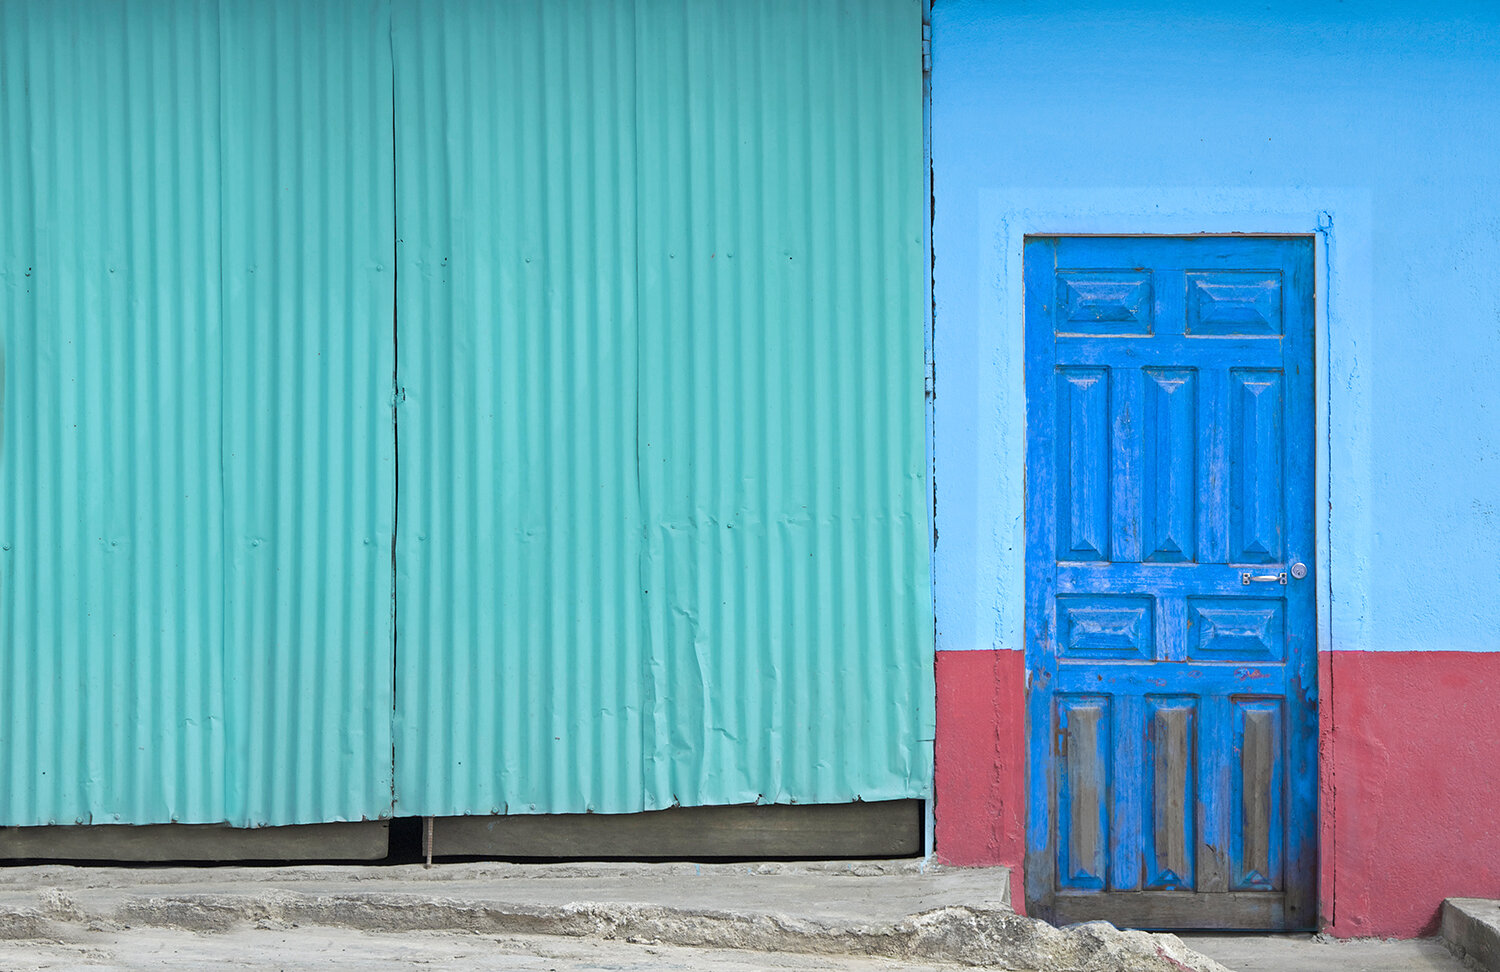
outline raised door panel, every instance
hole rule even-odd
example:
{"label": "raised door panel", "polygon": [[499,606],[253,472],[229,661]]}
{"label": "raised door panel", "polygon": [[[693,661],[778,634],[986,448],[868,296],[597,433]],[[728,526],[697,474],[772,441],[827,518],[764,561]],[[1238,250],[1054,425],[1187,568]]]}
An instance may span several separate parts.
{"label": "raised door panel", "polygon": [[1283,374],[1279,371],[1252,369],[1232,369],[1229,376],[1231,392],[1229,473],[1230,479],[1231,563],[1273,564],[1283,559]]}
{"label": "raised door panel", "polygon": [[1143,513],[1144,561],[1167,563],[1185,562],[1194,559],[1197,408],[1197,372],[1190,368],[1146,368],[1144,410],[1141,434],[1144,476],[1140,491]]}
{"label": "raised door panel", "polygon": [[1100,368],[1068,368],[1058,372],[1058,533],[1060,545],[1059,560],[1098,561],[1109,559],[1109,503],[1110,495],[1108,418],[1109,410],[1109,370]]}

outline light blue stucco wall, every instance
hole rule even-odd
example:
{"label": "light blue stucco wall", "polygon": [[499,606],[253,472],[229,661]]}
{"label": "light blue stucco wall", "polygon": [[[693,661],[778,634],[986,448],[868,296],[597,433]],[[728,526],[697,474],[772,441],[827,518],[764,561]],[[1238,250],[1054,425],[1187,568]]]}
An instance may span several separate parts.
{"label": "light blue stucco wall", "polygon": [[1500,148],[1500,4],[1275,2],[1110,4],[937,0],[933,12],[933,93],[936,590],[939,650],[1022,649],[1024,444],[1019,241],[1028,233],[1290,232],[1318,234],[1320,647],[1342,650],[1497,650],[1500,638]]}

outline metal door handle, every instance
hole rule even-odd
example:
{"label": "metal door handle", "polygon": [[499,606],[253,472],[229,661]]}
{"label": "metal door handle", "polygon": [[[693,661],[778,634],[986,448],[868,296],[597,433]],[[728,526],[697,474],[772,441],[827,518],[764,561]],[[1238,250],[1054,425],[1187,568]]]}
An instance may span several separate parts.
{"label": "metal door handle", "polygon": [[1241,577],[1242,585],[1248,585],[1254,582],[1278,583],[1282,585],[1287,585],[1287,573],[1285,571],[1274,574],[1253,574],[1249,572],[1242,572]]}

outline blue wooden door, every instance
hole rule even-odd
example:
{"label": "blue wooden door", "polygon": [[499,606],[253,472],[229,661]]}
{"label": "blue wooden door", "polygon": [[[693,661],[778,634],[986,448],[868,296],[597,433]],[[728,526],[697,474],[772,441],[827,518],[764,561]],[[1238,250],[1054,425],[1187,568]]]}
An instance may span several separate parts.
{"label": "blue wooden door", "polygon": [[1027,896],[1032,913],[1060,922],[1097,918],[1148,928],[1309,928],[1316,918],[1316,690],[1313,498],[1313,245],[1308,237],[1053,237],[1028,239],[1025,248],[1027,383],[1027,596],[1029,777]]}

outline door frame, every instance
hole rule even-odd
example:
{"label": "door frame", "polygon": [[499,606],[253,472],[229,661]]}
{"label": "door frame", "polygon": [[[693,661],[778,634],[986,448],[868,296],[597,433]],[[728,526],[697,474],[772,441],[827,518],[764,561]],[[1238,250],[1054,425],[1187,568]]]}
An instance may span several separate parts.
{"label": "door frame", "polygon": [[[939,517],[943,533],[936,574],[940,650],[1025,650],[1025,379],[1023,249],[1027,236],[1313,235],[1315,239],[1314,371],[1315,429],[1316,636],[1319,680],[1319,920],[1334,921],[1332,867],[1336,838],[1330,801],[1337,769],[1329,743],[1334,704],[1329,651],[1363,647],[1368,554],[1371,433],[1369,383],[1359,364],[1371,330],[1369,287],[1372,241],[1369,193],[1361,190],[1297,188],[1259,190],[1042,188],[981,190],[970,209],[978,275],[971,321],[945,319],[941,272],[935,286],[934,358],[939,381],[934,406],[935,485],[941,514],[944,494],[988,499]],[[1028,781],[1022,776],[1005,782],[1001,796],[1025,821]],[[1013,863],[1018,871],[1024,862],[1024,839]]]}
{"label": "door frame", "polygon": [[[1092,684],[1091,677],[1128,677],[1137,659],[1100,658],[1094,665],[1077,658],[1069,665],[1061,649],[1050,646],[1063,622],[1060,590],[1074,590],[1073,597],[1102,596],[1130,563],[1151,561],[1152,535],[1146,505],[1135,511],[1138,550],[1119,561],[1111,552],[1121,539],[1120,524],[1106,512],[1105,537],[1090,537],[1103,553],[1067,555],[1066,499],[1051,497],[1052,479],[1065,483],[1067,463],[1056,450],[1070,438],[1061,410],[1068,396],[1052,372],[1122,369],[1130,364],[1117,354],[1134,346],[1146,353],[1138,364],[1223,374],[1200,377],[1202,393],[1220,396],[1216,421],[1228,421],[1235,395],[1234,368],[1275,369],[1284,374],[1278,397],[1286,467],[1278,463],[1281,548],[1275,559],[1285,571],[1292,559],[1317,563],[1318,540],[1314,518],[1313,471],[1299,464],[1314,456],[1316,364],[1313,345],[1316,235],[1308,233],[1288,236],[1197,234],[1165,236],[1027,236],[1024,241],[1026,379],[1028,396],[1026,550],[1028,803],[1025,879],[1027,909],[1057,923],[1093,916],[1153,929],[1298,931],[1316,927],[1317,810],[1316,801],[1317,690],[1316,583],[1281,590],[1286,625],[1285,676],[1263,686],[1223,677],[1228,669],[1190,654],[1191,632],[1183,631],[1149,637],[1148,657],[1156,659],[1164,644],[1177,640],[1184,661],[1212,683],[1199,686],[1205,695],[1195,707],[1199,729],[1185,727],[1193,763],[1187,774],[1200,779],[1187,806],[1189,877],[1177,878],[1178,889],[1155,889],[1150,885],[1152,800],[1120,802],[1116,782],[1109,783],[1099,812],[1107,814],[1109,834],[1114,834],[1120,814],[1146,813],[1138,822],[1124,824],[1128,843],[1132,827],[1141,841],[1131,853],[1111,847],[1103,856],[1102,885],[1091,892],[1080,886],[1063,887],[1058,855],[1069,839],[1062,820],[1068,779],[1060,749],[1066,697],[1081,702],[1080,693],[1118,694],[1115,716],[1128,721],[1105,730],[1102,737],[1108,751],[1139,731],[1136,721],[1150,722],[1152,689],[1139,685]],[[1284,803],[1280,827],[1273,826],[1268,862],[1277,860],[1278,835],[1283,841],[1284,886],[1236,891],[1230,847],[1220,845],[1218,855],[1200,828],[1223,827],[1219,840],[1230,838],[1233,814],[1219,819],[1200,786],[1225,797],[1233,797],[1230,739],[1234,695],[1262,692],[1278,697],[1286,712],[1280,731],[1287,749],[1274,765],[1286,782],[1265,781]],[[1212,340],[1194,340],[1192,328],[1182,332],[1182,314],[1191,315],[1191,296],[1184,305],[1161,293],[1162,284],[1192,290],[1193,267],[1200,271],[1276,273],[1288,292],[1275,323],[1284,336],[1273,349],[1262,342],[1244,340],[1246,357],[1226,360]],[[1157,280],[1148,299],[1157,311],[1177,314],[1153,327],[1125,327],[1128,336],[1057,324],[1052,306],[1064,272],[1136,267]],[[1256,558],[1236,555],[1235,531],[1230,525],[1229,496],[1224,495],[1219,542],[1225,567],[1194,567],[1180,618],[1165,610],[1160,598],[1174,592],[1167,578],[1189,568],[1146,570],[1155,580],[1124,590],[1156,603],[1157,623],[1190,623],[1192,596],[1242,597],[1235,573]],[[1215,447],[1204,444],[1203,413],[1215,413],[1215,406],[1193,400],[1190,494],[1193,498],[1186,542],[1201,549],[1216,517],[1203,518],[1204,490],[1203,464]],[[1115,426],[1119,401],[1112,377],[1104,398],[1105,495],[1117,495],[1118,458],[1111,459],[1122,431]],[[1101,574],[1082,566],[1090,581],[1084,588],[1062,587],[1066,561],[1102,561],[1108,564]],[[1119,892],[1111,886],[1117,875],[1117,849],[1128,859],[1141,854],[1134,883]],[[1130,754],[1132,767],[1143,775],[1132,786],[1149,785],[1153,771],[1135,761],[1149,758],[1149,747]],[[1197,695],[1197,689],[1175,679],[1154,690],[1174,695]],[[1148,407],[1153,395],[1150,379],[1140,378],[1137,407]],[[1110,778],[1132,771],[1114,764],[1119,752],[1104,758]],[[1216,872],[1222,887],[1202,892],[1200,881]],[[1041,687],[1030,680],[1043,668],[1057,681]],[[1202,748],[1211,764],[1225,761],[1223,777],[1198,760]],[[1176,352],[1159,359],[1148,352],[1161,341]],[[1063,342],[1060,331],[1082,331],[1076,341]],[[1226,441],[1219,459],[1229,463],[1233,451]],[[1037,773],[1058,775],[1042,788]],[[1292,376],[1305,362],[1310,368],[1304,376]],[[1197,562],[1197,552],[1190,546],[1187,561]],[[1150,464],[1142,451],[1134,461]],[[1234,664],[1256,666],[1244,657]]]}

